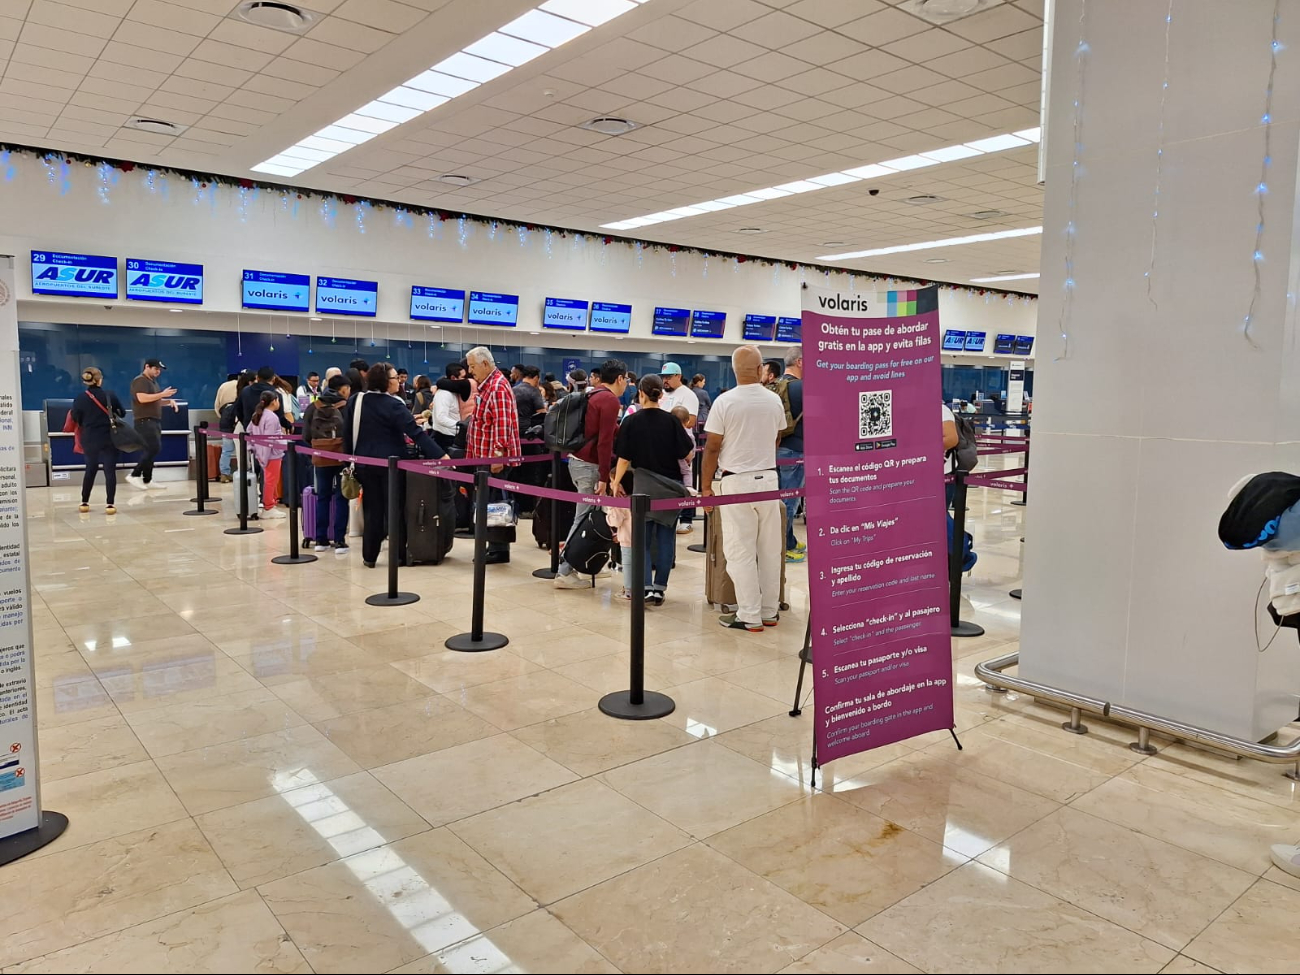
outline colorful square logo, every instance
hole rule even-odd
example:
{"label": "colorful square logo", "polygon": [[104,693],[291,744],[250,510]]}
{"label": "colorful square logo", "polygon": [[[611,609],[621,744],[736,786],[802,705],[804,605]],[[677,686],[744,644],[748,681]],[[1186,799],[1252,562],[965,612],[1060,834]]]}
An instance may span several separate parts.
{"label": "colorful square logo", "polygon": [[916,290],[908,291],[891,291],[887,292],[888,298],[888,312],[890,316],[911,316],[917,314],[917,294]]}

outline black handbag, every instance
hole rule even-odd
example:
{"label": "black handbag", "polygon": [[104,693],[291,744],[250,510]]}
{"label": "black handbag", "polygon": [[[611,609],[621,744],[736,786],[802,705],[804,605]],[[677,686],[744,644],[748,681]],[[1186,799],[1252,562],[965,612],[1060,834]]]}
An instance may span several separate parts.
{"label": "black handbag", "polygon": [[127,424],[124,418],[119,417],[102,403],[99,398],[88,392],[88,395],[109,418],[110,428],[110,439],[115,449],[122,453],[134,453],[144,449],[144,442],[140,436],[133,427]]}

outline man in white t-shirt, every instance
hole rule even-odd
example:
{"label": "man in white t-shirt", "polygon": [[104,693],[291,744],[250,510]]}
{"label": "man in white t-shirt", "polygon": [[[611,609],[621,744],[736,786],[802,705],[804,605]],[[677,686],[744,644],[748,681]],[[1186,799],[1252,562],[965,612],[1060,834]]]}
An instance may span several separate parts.
{"label": "man in white t-shirt", "polygon": [[[699,400],[694,390],[684,383],[682,371],[679,365],[673,362],[666,362],[660,371],[665,391],[659,402],[660,408],[671,413],[677,405],[685,408],[689,416],[685,426],[694,441],[696,436],[696,428],[699,412]],[[680,513],[677,534],[690,534],[693,530],[695,508],[686,508]]]}
{"label": "man in white t-shirt", "polygon": [[[761,385],[763,360],[757,347],[741,346],[732,355],[732,367],[738,385],[714,402],[705,425],[707,436],[702,466],[702,494],[706,496],[747,494],[779,490],[776,455],[780,431],[786,426],[785,413],[780,397]],[[775,500],[723,505],[716,509],[722,520],[727,571],[736,588],[737,612],[719,617],[723,627],[758,632],[779,622],[780,583],[784,544],[781,528],[781,501]]]}

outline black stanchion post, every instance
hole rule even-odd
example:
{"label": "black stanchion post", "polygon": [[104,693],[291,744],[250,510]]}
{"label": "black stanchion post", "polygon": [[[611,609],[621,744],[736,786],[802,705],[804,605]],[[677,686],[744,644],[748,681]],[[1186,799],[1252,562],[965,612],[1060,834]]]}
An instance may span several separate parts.
{"label": "black stanchion post", "polygon": [[503,634],[484,631],[484,604],[486,583],[487,527],[488,484],[489,472],[485,466],[477,470],[475,477],[475,496],[473,601],[471,631],[449,637],[444,644],[448,649],[464,652],[478,652],[499,649],[507,645],[510,640]]}
{"label": "black stanchion post", "polygon": [[631,498],[632,548],[632,564],[628,567],[631,594],[630,645],[630,678],[628,690],[613,692],[602,697],[598,703],[599,709],[604,713],[613,717],[630,720],[644,720],[662,717],[672,713],[675,708],[673,699],[661,693],[644,691],[645,642],[645,572],[647,537],[647,521],[650,510],[648,496],[638,493]]}
{"label": "black stanchion post", "polygon": [[[239,444],[238,477],[235,481],[235,486],[238,493],[238,508],[239,526],[225,530],[226,534],[238,535],[259,533],[264,530],[260,527],[249,525],[247,478],[252,473],[247,445],[247,432],[241,431],[238,435]],[[256,486],[255,476],[252,483]]]}
{"label": "black stanchion post", "polygon": [[980,637],[986,632],[982,626],[960,619],[961,578],[963,569],[963,562],[967,496],[966,471],[954,470],[955,488],[953,509],[954,529],[949,555],[950,611],[951,633],[953,637]]}
{"label": "black stanchion post", "polygon": [[386,516],[388,541],[387,564],[387,588],[385,592],[368,596],[365,601],[370,606],[399,606],[412,604],[420,599],[419,594],[398,591],[398,565],[402,557],[404,526],[404,515],[400,477],[402,473],[397,467],[399,458],[390,455],[387,464],[387,485]]}
{"label": "black stanchion post", "polygon": [[291,441],[287,446],[285,473],[286,491],[289,501],[289,519],[290,551],[287,556],[276,556],[271,561],[276,564],[303,564],[317,561],[317,555],[300,553],[299,540],[299,513],[301,498],[297,483],[297,468],[298,456],[295,442]]}
{"label": "black stanchion post", "polygon": [[195,474],[197,486],[196,495],[192,500],[196,504],[196,508],[184,511],[184,515],[194,516],[213,515],[218,514],[218,510],[205,508],[205,504],[209,499],[207,489],[208,468],[207,463],[207,453],[206,420],[193,427],[196,448],[195,467]]}
{"label": "black stanchion post", "polygon": [[[710,514],[704,510],[702,518],[703,539],[699,542],[693,543],[687,546],[688,551],[699,553],[707,553],[708,530]],[[697,447],[693,464],[694,487],[699,492],[701,485],[701,464],[703,452],[702,448]]]}
{"label": "black stanchion post", "polygon": [[1021,499],[1010,502],[1012,505],[1021,506],[1025,506],[1027,502],[1030,445],[1028,424],[1025,425],[1025,437],[1024,460],[1025,473],[1023,476],[1023,488],[1021,492]]}
{"label": "black stanchion post", "polygon": [[[560,542],[559,533],[559,500],[553,497],[550,501],[550,520],[548,541],[550,549],[550,565],[533,571],[532,575],[537,578],[554,579],[559,573]],[[551,461],[551,488],[558,491],[561,457],[561,453],[553,450]]]}

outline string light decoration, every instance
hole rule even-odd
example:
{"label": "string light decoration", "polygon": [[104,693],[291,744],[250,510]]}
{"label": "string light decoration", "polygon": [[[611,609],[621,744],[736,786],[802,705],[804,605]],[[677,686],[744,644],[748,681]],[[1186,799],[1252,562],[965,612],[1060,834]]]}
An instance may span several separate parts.
{"label": "string light decoration", "polygon": [[321,203],[319,210],[321,218],[328,227],[334,228],[337,212],[337,203],[331,198],[324,198]]}
{"label": "string light decoration", "polygon": [[528,241],[528,229],[523,225],[519,225],[515,228],[520,247],[526,246]]}
{"label": "string light decoration", "polygon": [[364,235],[366,232],[366,215],[370,205],[362,199],[354,204],[354,210],[356,225],[359,233]]}
{"label": "string light decoration", "polygon": [[0,150],[0,167],[3,167],[5,181],[8,182],[12,181],[17,172],[11,161],[12,153],[9,149]]}
{"label": "string light decoration", "polygon": [[1075,287],[1074,272],[1078,186],[1081,165],[1080,158],[1082,150],[1082,117],[1089,47],[1087,40],[1087,0],[1080,0],[1080,11],[1078,24],[1079,40],[1075,51],[1076,71],[1075,97],[1073,103],[1073,139],[1064,260],[1065,278],[1063,284],[1063,293],[1057,327],[1062,343],[1062,350],[1056,361],[1069,358],[1070,344],[1068,327],[1072,312]]}
{"label": "string light decoration", "polygon": [[488,224],[487,233],[488,242],[495,242],[499,225],[498,221],[493,220]]}
{"label": "string light decoration", "polygon": [[1169,0],[1165,17],[1163,75],[1160,93],[1156,145],[1156,166],[1153,196],[1150,243],[1148,266],[1144,275],[1147,299],[1153,310],[1158,312],[1158,305],[1154,298],[1152,281],[1158,241],[1158,222],[1163,172],[1163,152],[1165,141],[1166,108],[1170,71],[1170,38],[1174,7],[1173,0]]}
{"label": "string light decoration", "polygon": [[458,237],[459,245],[463,251],[467,247],[468,233],[467,218],[465,215],[461,215],[458,220]]}
{"label": "string light decoration", "polygon": [[1257,222],[1252,257],[1253,286],[1250,300],[1241,328],[1243,335],[1253,348],[1260,349],[1250,332],[1258,303],[1262,295],[1261,265],[1264,259],[1262,250],[1265,227],[1265,199],[1268,194],[1268,174],[1271,163],[1272,111],[1278,54],[1282,48],[1278,35],[1281,7],[1281,0],[1275,0],[1271,23],[1270,58],[1263,112],[1261,122],[1264,128],[1263,139],[1263,154],[1259,181],[1255,189],[1257,208]]}
{"label": "string light decoration", "polygon": [[101,201],[105,205],[111,205],[110,197],[111,187],[117,183],[119,178],[117,172],[105,162],[101,162],[95,167],[98,175],[99,185],[97,192]]}

